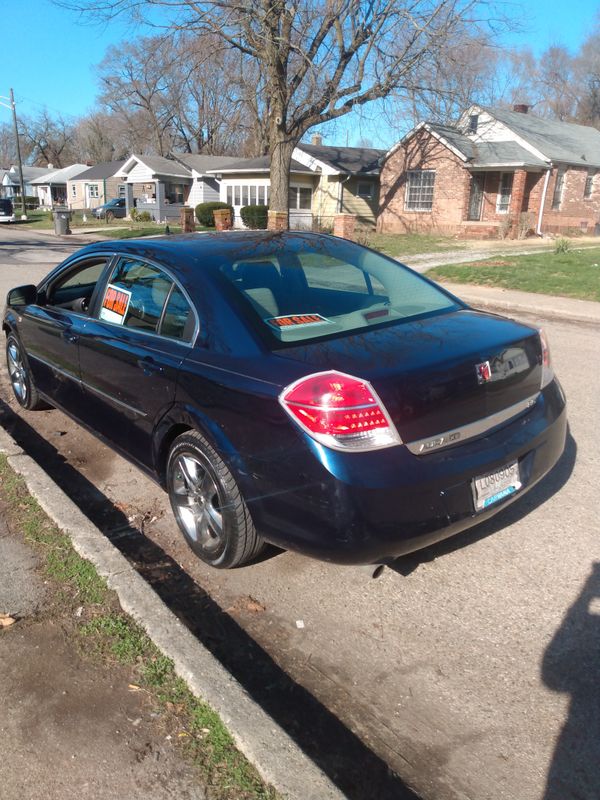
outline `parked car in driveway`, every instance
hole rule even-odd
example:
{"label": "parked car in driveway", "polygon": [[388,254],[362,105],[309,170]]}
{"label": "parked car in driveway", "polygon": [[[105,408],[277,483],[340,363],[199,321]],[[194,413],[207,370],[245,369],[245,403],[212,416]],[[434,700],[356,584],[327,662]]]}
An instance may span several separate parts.
{"label": "parked car in driveway", "polygon": [[14,208],[11,200],[7,198],[0,198],[0,222],[5,223],[10,223],[15,221]]}
{"label": "parked car in driveway", "polygon": [[105,218],[109,221],[115,218],[123,218],[127,215],[125,198],[114,198],[106,203],[98,207],[94,211],[94,216],[99,219],[103,219]]}
{"label": "parked car in driveway", "polygon": [[185,539],[201,559],[216,567],[234,567],[253,559],[266,541],[323,559],[345,563],[384,563],[483,521],[525,493],[548,473],[563,451],[566,432],[565,397],[552,369],[545,336],[536,328],[473,309],[437,285],[387,257],[346,240],[310,233],[243,232],[95,243],[70,256],[36,287],[22,286],[9,292],[4,320],[9,375],[17,401],[31,411],[49,404],[61,409],[146,472],[168,492],[173,512]]}

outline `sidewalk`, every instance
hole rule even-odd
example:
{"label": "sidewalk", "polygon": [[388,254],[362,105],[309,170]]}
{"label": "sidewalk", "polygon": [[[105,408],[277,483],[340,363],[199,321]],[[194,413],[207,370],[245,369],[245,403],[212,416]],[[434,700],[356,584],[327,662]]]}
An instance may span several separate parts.
{"label": "sidewalk", "polygon": [[475,308],[489,310],[512,315],[530,315],[546,319],[582,324],[600,325],[600,303],[595,302],[492,287],[452,283],[443,281],[439,283],[446,289]]}

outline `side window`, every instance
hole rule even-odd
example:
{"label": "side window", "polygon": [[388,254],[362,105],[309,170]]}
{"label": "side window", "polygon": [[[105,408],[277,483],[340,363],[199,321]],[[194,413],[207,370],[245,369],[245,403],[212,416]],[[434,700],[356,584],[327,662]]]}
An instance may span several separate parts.
{"label": "side window", "polygon": [[129,327],[155,333],[168,295],[173,282],[164,272],[138,259],[124,258],[118,262],[108,282],[101,305],[99,317],[104,320]]}
{"label": "side window", "polygon": [[76,267],[67,271],[65,275],[52,283],[47,292],[46,303],[51,306],[66,308],[79,311],[87,311],[95,288],[107,264],[108,257],[102,257],[101,259],[87,260]]}
{"label": "side window", "polygon": [[183,293],[176,284],[174,284],[165,309],[160,329],[160,335],[170,338],[190,342],[194,333],[195,321],[192,310],[188,302]]}

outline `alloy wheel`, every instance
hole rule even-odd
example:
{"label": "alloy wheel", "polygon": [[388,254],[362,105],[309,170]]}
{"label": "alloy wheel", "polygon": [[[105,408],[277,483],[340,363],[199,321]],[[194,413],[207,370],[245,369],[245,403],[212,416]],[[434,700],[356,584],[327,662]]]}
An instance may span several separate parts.
{"label": "alloy wheel", "polygon": [[19,347],[14,338],[11,338],[8,344],[7,352],[8,354],[8,369],[11,382],[14,392],[17,397],[22,404],[26,403],[27,397],[27,388],[26,371],[20,351]]}
{"label": "alloy wheel", "polygon": [[172,477],[171,497],[178,520],[191,540],[199,545],[207,555],[212,555],[224,546],[225,540],[222,506],[217,485],[207,468],[193,454],[183,453],[178,455],[173,465]]}

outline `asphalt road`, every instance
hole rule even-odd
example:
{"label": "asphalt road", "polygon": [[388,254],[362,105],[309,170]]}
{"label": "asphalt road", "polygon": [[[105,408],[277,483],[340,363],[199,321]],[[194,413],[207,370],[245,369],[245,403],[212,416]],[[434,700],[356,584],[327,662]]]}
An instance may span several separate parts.
{"label": "asphalt road", "polygon": [[[360,570],[319,563],[292,553],[271,552],[260,563],[228,573],[211,570],[195,560],[181,540],[162,493],[144,476],[56,411],[21,414],[11,398],[3,372],[0,419],[35,452],[57,480],[136,563],[147,578],[216,654],[238,674],[278,720],[292,729],[308,751],[317,743],[321,760],[337,761],[340,770],[352,770],[342,752],[355,753],[356,770],[372,782],[371,798],[402,797],[400,786],[385,772],[386,763],[426,800],[598,800],[600,779],[600,529],[598,494],[600,471],[600,374],[597,369],[600,329],[553,322],[546,325],[555,365],[568,397],[571,431],[565,456],[548,480],[486,525],[400,562],[377,580],[368,580]],[[63,245],[50,252],[33,236],[0,231],[0,294],[12,285],[37,281]],[[369,797],[357,790],[349,796]]]}

